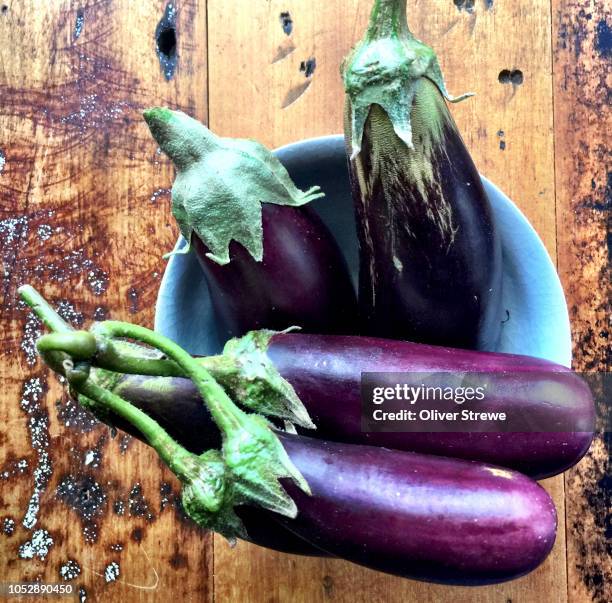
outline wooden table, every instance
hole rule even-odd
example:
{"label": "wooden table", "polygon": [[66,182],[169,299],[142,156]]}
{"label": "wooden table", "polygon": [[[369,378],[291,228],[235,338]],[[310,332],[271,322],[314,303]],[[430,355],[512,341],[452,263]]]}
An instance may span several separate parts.
{"label": "wooden table", "polygon": [[[165,601],[382,601],[527,602],[612,600],[604,582],[611,568],[604,537],[608,499],[602,489],[611,443],[599,436],[587,458],[565,475],[544,481],[556,504],[561,523],[555,548],[546,563],[528,577],[506,584],[479,589],[448,588],[389,577],[339,560],[306,559],[276,553],[241,543],[234,549],[187,523],[176,506],[177,484],[145,446],[91,421],[70,402],[63,388],[35,357],[33,345],[41,327],[16,300],[16,288],[27,281],[40,288],[77,325],[108,316],[150,325],[166,253],[178,234],[170,213],[171,165],[158,151],[140,115],[143,108],[155,104],[180,108],[200,118],[221,135],[255,137],[270,147],[307,137],[340,132],[343,97],[338,71],[341,58],[364,31],[370,0],[257,1],[186,0],[177,2],[177,12],[160,1],[79,0],[47,2],[4,0],[0,5],[0,233],[2,264],[0,299],[2,327],[0,430],[0,581],[70,581],[86,600]],[[608,371],[609,267],[610,156],[608,147],[611,43],[610,3],[591,0],[425,0],[409,2],[412,31],[437,49],[451,92],[475,91],[478,96],[452,109],[479,169],[495,182],[520,206],[540,234],[562,277],[572,318],[576,369]],[[173,27],[176,35],[176,70],[172,72]],[[162,69],[156,49],[156,30],[161,48]]]}

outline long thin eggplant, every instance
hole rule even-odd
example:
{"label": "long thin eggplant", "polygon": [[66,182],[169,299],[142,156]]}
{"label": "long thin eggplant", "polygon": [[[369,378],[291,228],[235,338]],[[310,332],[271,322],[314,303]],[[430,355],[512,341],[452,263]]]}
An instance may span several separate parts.
{"label": "long thin eggplant", "polygon": [[[594,406],[590,390],[578,376],[565,367],[540,359],[516,355],[453,349],[365,337],[304,335],[297,333],[276,333],[252,338],[252,346],[242,344],[240,356],[241,367],[231,358],[215,375],[240,400],[239,384],[249,383],[244,379],[236,379],[249,363],[262,367],[268,362],[290,383],[318,428],[307,433],[313,437],[353,443],[362,443],[409,451],[481,461],[512,468],[536,478],[543,478],[560,473],[576,463],[587,451],[593,438]],[[464,372],[488,372],[489,380],[486,399],[479,403],[478,411],[504,411],[531,418],[536,425],[550,425],[550,431],[506,432],[505,423],[499,422],[488,432],[429,432],[429,423],[422,422],[423,432],[362,432],[361,372],[414,373],[415,386],[422,384],[419,373]],[[181,438],[207,430],[211,422],[190,381],[180,378],[154,378],[137,375],[124,375],[115,385],[116,392],[162,421],[159,410],[180,403],[180,412],[173,416],[174,429],[179,429]],[[575,431],[563,431],[559,426],[575,425]]]}
{"label": "long thin eggplant", "polygon": [[489,203],[478,173],[444,100],[459,100],[448,96],[435,52],[412,35],[406,21],[406,0],[376,0],[365,37],[344,61],[343,74],[346,93],[345,132],[352,192],[356,211],[360,250],[359,303],[364,334],[468,349],[495,350],[503,320],[501,302],[501,246]]}
{"label": "long thin eggplant", "polygon": [[[373,569],[409,578],[446,584],[483,585],[514,579],[534,569],[546,558],[554,543],[557,523],[554,504],[544,489],[535,482],[517,472],[485,464],[397,451],[371,446],[343,444],[288,434],[277,434],[292,461],[309,484],[312,494],[306,495],[286,480],[282,484],[297,504],[298,514],[294,520],[254,507],[238,506],[235,511],[244,522],[249,541],[270,548],[295,554],[339,557]],[[206,440],[195,421],[187,441],[197,442],[196,453],[216,443]],[[175,409],[176,413],[167,425],[184,421],[179,409],[167,399],[156,403],[158,411],[161,405],[167,420]]]}
{"label": "long thin eggplant", "polygon": [[[235,510],[244,523],[250,542],[280,551],[304,555],[335,556],[381,571],[404,577],[447,584],[482,585],[514,579],[534,569],[546,558],[554,542],[556,530],[556,514],[554,504],[544,489],[528,478],[516,472],[486,464],[391,450],[373,446],[344,444],[278,432],[279,438],[292,461],[309,484],[312,495],[306,495],[286,480],[283,485],[298,506],[298,515],[293,520],[255,507],[239,506]],[[200,431],[199,421],[188,420],[170,398],[159,398],[144,410],[155,419],[163,418],[161,424],[166,427],[185,425],[179,441],[197,453],[218,443],[218,434]],[[137,432],[128,426],[128,430],[138,436]]]}
{"label": "long thin eggplant", "polygon": [[306,495],[287,483],[285,487],[296,502],[299,512],[295,519],[274,516],[277,520],[295,533],[329,553],[376,570],[410,578],[446,584],[477,585],[495,583],[513,579],[533,570],[546,558],[554,543],[557,522],[554,504],[544,489],[535,482],[516,472],[478,463],[395,451],[377,447],[341,444],[298,436],[280,435],[283,446],[310,485],[312,496]]}
{"label": "long thin eggplant", "polygon": [[283,166],[271,152],[255,141],[218,137],[200,123],[182,113],[158,108],[145,111],[145,118],[160,147],[174,162],[178,172],[172,190],[173,213],[186,240],[193,246],[206,277],[220,335],[225,339],[259,328],[285,329],[297,325],[307,332],[350,333],[356,329],[357,302],[346,263],[332,235],[314,211],[303,205],[323,195],[316,186],[304,192],[297,189]]}

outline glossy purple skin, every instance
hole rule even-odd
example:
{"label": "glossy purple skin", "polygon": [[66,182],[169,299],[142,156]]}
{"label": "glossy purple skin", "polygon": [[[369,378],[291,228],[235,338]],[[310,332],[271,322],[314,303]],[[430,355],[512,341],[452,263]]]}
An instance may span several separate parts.
{"label": "glossy purple skin", "polygon": [[591,392],[581,379],[565,367],[543,360],[525,356],[445,348],[376,338],[306,335],[290,333],[273,336],[267,353],[283,377],[292,384],[318,428],[314,437],[354,443],[363,443],[403,450],[482,461],[515,469],[533,477],[542,478],[557,474],[578,462],[588,449],[593,437],[592,431],[539,433],[535,432],[463,433],[364,433],[361,429],[361,372],[480,371],[523,373],[521,383],[531,378],[535,389],[545,373],[548,379],[554,379],[568,394],[572,404],[545,404],[538,397],[515,399],[504,396],[509,381],[502,379],[498,400],[490,389],[482,410],[519,409],[532,416],[538,415],[546,425],[560,419],[575,425],[585,425],[590,430],[594,420],[594,406]]}
{"label": "glossy purple skin", "polygon": [[557,523],[554,502],[540,485],[519,473],[478,463],[390,450],[378,447],[342,444],[279,433],[284,447],[311,487],[312,496],[306,495],[291,483],[284,484],[298,506],[298,517],[292,520],[276,515],[277,520],[295,533],[331,554],[377,570],[405,577],[447,584],[477,585],[501,582],[518,577],[534,569],[546,558],[554,543]]}
{"label": "glossy purple skin", "polygon": [[[290,457],[309,483],[313,495],[306,495],[289,480],[282,481],[299,508],[297,519],[289,519],[265,510],[246,506],[237,507],[237,513],[244,520],[250,542],[280,551],[304,555],[337,556],[374,569],[401,576],[448,584],[478,585],[499,582],[515,578],[537,567],[546,557],[555,541],[556,515],[553,501],[537,483],[513,471],[479,463],[391,450],[371,446],[344,444],[280,433],[279,437]],[[170,398],[154,400],[136,396],[138,405],[166,428],[171,428],[176,421],[186,427],[188,422]],[[218,444],[218,437],[211,437],[210,429],[201,432],[197,420],[191,423],[191,440],[200,442],[194,453]],[[134,387],[125,389],[124,394],[138,391]]]}
{"label": "glossy purple skin", "polygon": [[208,249],[197,236],[192,237],[196,253],[206,276],[221,335],[227,338],[243,335],[248,331],[265,328],[281,331],[291,326],[300,326],[305,332],[328,333],[349,333],[355,331],[357,304],[346,263],[333,237],[316,213],[308,207],[292,207],[264,203],[262,207],[263,239],[264,252],[262,261],[258,262],[238,243],[232,242],[230,246],[230,263],[222,266],[205,257]]}

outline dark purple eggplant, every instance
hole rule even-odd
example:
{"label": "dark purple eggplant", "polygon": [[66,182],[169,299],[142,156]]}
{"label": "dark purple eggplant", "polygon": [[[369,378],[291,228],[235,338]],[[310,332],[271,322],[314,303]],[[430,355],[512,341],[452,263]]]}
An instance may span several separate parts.
{"label": "dark purple eggplant", "polygon": [[[578,376],[565,367],[540,359],[517,355],[451,349],[397,341],[363,337],[303,335],[298,333],[279,333],[258,341],[271,363],[293,387],[318,429],[306,432],[313,437],[337,441],[368,444],[409,451],[481,461],[512,468],[537,478],[552,476],[575,464],[587,451],[593,438],[594,404],[589,388]],[[429,425],[423,422],[423,432],[363,432],[361,425],[361,372],[425,373],[423,372],[488,372],[489,384],[485,400],[478,405],[470,403],[472,409],[482,411],[506,410],[532,418],[536,425],[550,425],[550,431],[505,432],[501,423],[498,431],[471,433],[427,432]],[[173,415],[173,425],[184,434],[204,432],[210,427],[210,420],[190,381],[180,378],[154,379],[137,375],[121,376],[116,392],[158,418],[161,409],[180,403],[180,412]],[[240,400],[237,382],[222,371],[214,374]],[[576,431],[560,431],[562,425],[575,425]],[[557,388],[547,395],[546,383],[553,383]],[[247,346],[242,348],[243,362],[249,353]],[[259,358],[260,348],[253,348],[253,358]],[[414,376],[416,386],[422,381],[420,375]]]}
{"label": "dark purple eggplant", "polygon": [[360,249],[359,303],[364,334],[468,349],[495,350],[503,319],[501,301],[502,279],[501,245],[489,202],[478,173],[445,103],[448,96],[434,50],[413,37],[407,26],[405,0],[376,0],[366,35],[344,62],[343,73],[346,92],[345,133]]}
{"label": "dark purple eggplant", "polygon": [[218,137],[200,123],[180,112],[157,108],[145,111],[145,118],[154,137],[176,166],[177,173],[172,190],[172,210],[182,233],[189,244],[181,253],[193,246],[206,277],[221,336],[226,338],[242,335],[251,330],[265,328],[281,330],[298,325],[307,332],[350,333],[356,330],[357,304],[347,265],[332,235],[314,211],[304,205],[323,195],[316,186],[304,192],[298,189],[281,163],[271,152],[255,141]]}
{"label": "dark purple eggplant", "polygon": [[335,241],[317,214],[308,207],[292,207],[263,203],[262,208],[263,238],[263,258],[259,262],[241,245],[235,242],[230,243],[230,262],[222,266],[208,257],[209,250],[197,235],[193,235],[194,249],[205,274],[220,331],[226,338],[242,335],[251,330],[265,328],[280,330],[298,324],[304,332],[341,333],[347,334],[356,329],[356,300],[346,264]]}
{"label": "dark purple eggplant", "polygon": [[[284,552],[306,555],[335,556],[381,571],[404,577],[447,584],[482,585],[514,579],[534,569],[546,558],[554,543],[556,530],[556,514],[554,504],[544,489],[528,478],[514,471],[480,463],[397,451],[371,446],[343,444],[282,433],[277,433],[291,460],[309,484],[312,495],[305,494],[286,479],[282,484],[298,506],[298,516],[292,519],[255,507],[238,506],[235,511],[243,521],[250,542]],[[152,417],[163,416],[162,426],[185,422],[180,409],[167,399],[157,401]],[[216,443],[216,439],[205,440],[196,421],[191,423],[191,434],[187,441],[198,442],[196,453]]]}
{"label": "dark purple eggplant", "polygon": [[[284,552],[307,555],[332,555],[381,571],[410,578],[447,584],[478,585],[495,583],[516,578],[534,569],[545,559],[553,545],[556,531],[556,514],[553,502],[544,489],[528,478],[514,471],[480,463],[391,450],[379,447],[338,443],[281,433],[277,433],[291,460],[309,484],[312,494],[305,494],[286,479],[282,484],[298,506],[298,516],[292,519],[252,506],[238,506],[235,511],[243,521],[250,542]],[[198,417],[188,421],[170,398],[160,398],[146,406],[146,412],[164,427],[184,424],[189,435],[178,440],[183,444],[189,443],[196,453],[218,444],[218,435],[208,440],[208,433],[200,432]]]}

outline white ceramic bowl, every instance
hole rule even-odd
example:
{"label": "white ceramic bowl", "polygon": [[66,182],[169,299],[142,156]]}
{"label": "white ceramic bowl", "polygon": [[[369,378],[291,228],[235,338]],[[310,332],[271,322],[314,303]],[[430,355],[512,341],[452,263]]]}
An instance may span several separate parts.
{"label": "white ceramic bowl", "polygon": [[[554,266],[540,238],[522,213],[494,184],[482,177],[501,235],[503,254],[503,302],[510,318],[504,323],[498,351],[536,356],[569,366],[571,362],[571,342],[568,312],[562,288]],[[295,142],[274,151],[298,186],[303,189],[318,184],[327,195],[312,204],[336,238],[347,260],[356,284],[358,265],[357,243],[343,138],[340,134]],[[219,337],[207,287],[194,254],[171,256],[161,283],[155,312],[155,329],[176,341],[193,354],[209,354],[218,352],[224,343]],[[184,245],[182,237],[177,243],[177,247]]]}

